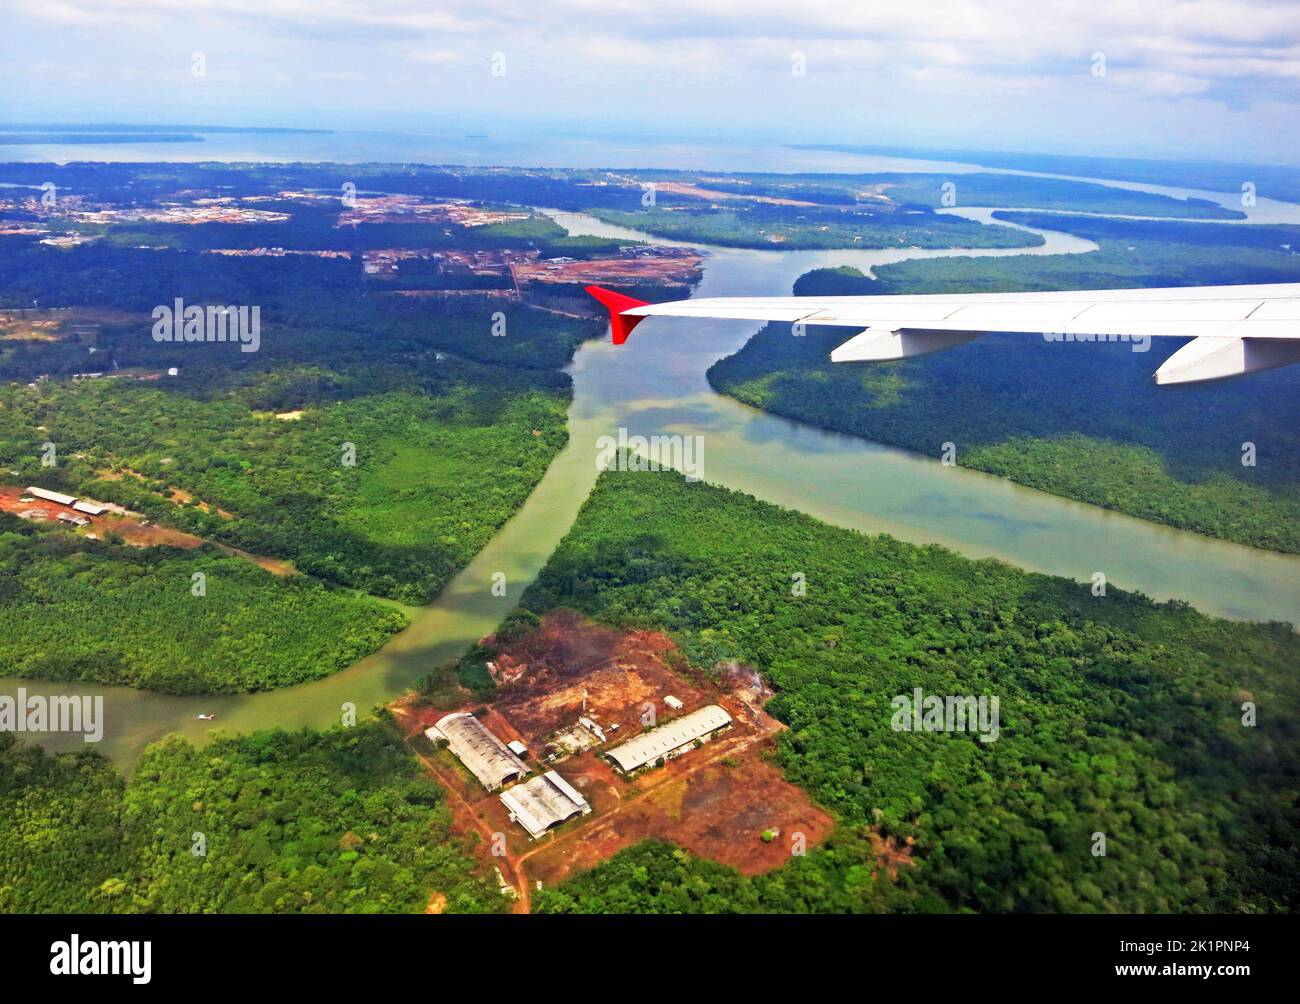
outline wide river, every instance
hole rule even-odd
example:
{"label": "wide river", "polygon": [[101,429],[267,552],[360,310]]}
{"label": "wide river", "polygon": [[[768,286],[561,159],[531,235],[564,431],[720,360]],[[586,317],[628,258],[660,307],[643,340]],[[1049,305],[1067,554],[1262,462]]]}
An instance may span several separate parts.
{"label": "wide river", "polygon": [[[1019,566],[1082,580],[1101,570],[1112,585],[1160,598],[1179,597],[1208,613],[1239,619],[1300,621],[1300,559],[1208,539],[1028,489],[996,477],[767,415],[712,392],[704,377],[710,363],[739,349],[758,326],[751,322],[709,322],[651,319],[621,348],[602,341],[582,345],[570,367],[575,386],[568,443],[522,508],[432,603],[414,612],[413,624],[372,656],[327,679],[268,693],[218,697],[173,697],[132,690],[11,679],[0,680],[0,692],[104,694],[106,735],[97,748],[129,772],[146,744],[175,731],[200,743],[216,730],[322,727],[337,723],[346,702],[362,713],[407,691],[431,666],[455,657],[498,624],[565,534],[596,479],[597,438],[626,428],[630,434],[677,433],[704,437],[703,479],[805,512],[833,524],[925,543],[936,542],[973,557],[997,557]],[[1026,253],[1022,250],[938,251],[757,251],[709,248],[697,296],[786,294],[797,277],[815,266],[852,265],[865,269],[906,258]],[[576,214],[551,214],[573,233],[649,239],[644,235]],[[1040,231],[1048,242],[1032,254],[1082,253],[1093,244],[1058,232]],[[85,748],[78,736],[37,737],[53,750]],[[493,575],[506,575],[507,596],[492,596]],[[199,711],[216,714],[214,722],[197,721]],[[971,210],[966,215],[986,220],[989,210]]]}

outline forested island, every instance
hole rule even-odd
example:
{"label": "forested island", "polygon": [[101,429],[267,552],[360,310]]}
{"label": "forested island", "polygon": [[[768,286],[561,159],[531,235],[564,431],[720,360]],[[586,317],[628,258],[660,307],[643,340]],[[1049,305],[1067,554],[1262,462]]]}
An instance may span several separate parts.
{"label": "forested island", "polygon": [[592,214],[605,221],[674,240],[701,242],[724,247],[802,249],[909,247],[928,248],[971,247],[1019,248],[1042,245],[1040,236],[1006,227],[989,226],[957,217],[918,209],[909,211],[883,211],[870,207],[855,208],[791,207],[755,203],[733,208],[729,205],[699,207],[679,204],[635,211],[592,209]]}

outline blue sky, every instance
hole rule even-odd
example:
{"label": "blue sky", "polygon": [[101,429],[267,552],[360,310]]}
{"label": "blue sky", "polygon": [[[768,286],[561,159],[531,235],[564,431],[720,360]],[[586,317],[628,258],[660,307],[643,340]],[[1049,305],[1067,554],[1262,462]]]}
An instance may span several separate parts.
{"label": "blue sky", "polygon": [[[286,125],[411,131],[531,129],[600,135],[612,132],[1038,151],[1115,156],[1188,157],[1300,164],[1300,4],[1283,0],[1175,0],[826,2],[822,0],[528,0],[7,0],[0,44],[0,119],[11,121],[103,121]],[[192,72],[199,52],[205,73]]]}

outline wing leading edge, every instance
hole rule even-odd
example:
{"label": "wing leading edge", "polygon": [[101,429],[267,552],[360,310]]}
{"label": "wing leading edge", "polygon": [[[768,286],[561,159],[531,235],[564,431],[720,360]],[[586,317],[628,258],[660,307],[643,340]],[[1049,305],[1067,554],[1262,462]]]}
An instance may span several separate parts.
{"label": "wing leading edge", "polygon": [[702,298],[650,304],[593,285],[586,290],[609,309],[614,342],[622,344],[634,326],[647,316],[738,319],[849,327],[860,330],[830,353],[833,362],[884,361],[922,355],[963,344],[989,331],[1040,333],[1053,340],[1144,340],[1151,337],[1177,337],[1194,339],[1170,356],[1154,375],[1161,385],[1217,380],[1300,362],[1300,283],[1286,284],[1055,292],[821,297],[762,297]]}

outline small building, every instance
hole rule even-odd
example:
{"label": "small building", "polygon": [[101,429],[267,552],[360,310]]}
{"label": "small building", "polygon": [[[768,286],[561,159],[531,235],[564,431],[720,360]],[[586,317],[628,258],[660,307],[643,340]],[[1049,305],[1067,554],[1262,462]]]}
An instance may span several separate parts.
{"label": "small building", "polygon": [[28,487],[26,490],[27,494],[33,497],[52,502],[66,506],[73,506],[77,501],[76,497],[36,487]]}
{"label": "small building", "polygon": [[511,821],[519,823],[529,834],[535,840],[549,830],[576,816],[589,814],[592,810],[587,800],[555,771],[548,772],[502,792],[499,798],[509,811]]}
{"label": "small building", "polygon": [[72,514],[72,513],[61,512],[56,515],[57,520],[80,527],[89,525],[89,520],[82,516]]}
{"label": "small building", "polygon": [[649,765],[675,758],[692,749],[696,743],[706,742],[731,725],[732,717],[719,705],[708,705],[638,736],[604,754],[612,764],[625,774],[631,774]]}
{"label": "small building", "polygon": [[522,759],[528,755],[528,750],[525,744],[518,740],[513,740],[506,744],[509,750]]}
{"label": "small building", "polygon": [[468,713],[453,713],[439,720],[435,727],[426,730],[426,735],[430,740],[445,739],[452,751],[488,791],[497,790],[507,783],[519,779],[529,773],[527,765],[477,718]]}
{"label": "small building", "polygon": [[681,711],[684,705],[681,700],[672,695],[667,695],[664,699],[664,703],[671,709],[677,711]]}
{"label": "small building", "polygon": [[72,507],[75,511],[92,516],[100,516],[108,511],[107,507],[99,503],[87,500],[80,500],[73,503]]}
{"label": "small building", "polygon": [[578,719],[580,725],[585,729],[601,743],[606,742],[606,735],[602,728],[593,719],[583,716]]}

